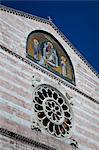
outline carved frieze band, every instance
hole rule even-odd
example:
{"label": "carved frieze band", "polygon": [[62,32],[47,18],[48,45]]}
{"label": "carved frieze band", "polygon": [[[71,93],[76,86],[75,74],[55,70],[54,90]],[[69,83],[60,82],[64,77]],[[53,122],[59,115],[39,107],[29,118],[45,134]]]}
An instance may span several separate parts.
{"label": "carved frieze band", "polygon": [[49,20],[36,16],[30,14],[17,10],[11,8],[1,5],[0,4],[0,8],[3,12],[4,11],[15,14],[15,15],[22,16],[26,18],[36,20],[36,21],[51,25],[54,29],[61,37],[74,51],[82,60],[82,62],[83,60],[85,64],[92,70],[95,75],[99,77],[99,74],[98,73],[89,63],[82,55],[74,46],[65,36],[58,28],[51,20]]}
{"label": "carved frieze band", "polygon": [[24,136],[18,134],[10,131],[6,129],[0,128],[0,134],[4,136],[8,137],[12,139],[20,141],[29,145],[37,147],[41,149],[48,150],[56,150],[56,149],[48,146],[39,142],[33,140]]}
{"label": "carved frieze band", "polygon": [[32,62],[29,60],[25,58],[24,58],[17,54],[13,52],[7,48],[1,45],[0,44],[1,49],[16,57],[17,58],[26,63],[38,70],[46,74],[60,83],[61,83],[73,90],[86,97],[92,101],[98,104],[99,104],[99,102],[95,99],[91,97],[79,90],[75,87],[72,85],[66,83],[66,81],[56,76],[52,73],[48,71],[42,67],[38,65],[34,62]]}

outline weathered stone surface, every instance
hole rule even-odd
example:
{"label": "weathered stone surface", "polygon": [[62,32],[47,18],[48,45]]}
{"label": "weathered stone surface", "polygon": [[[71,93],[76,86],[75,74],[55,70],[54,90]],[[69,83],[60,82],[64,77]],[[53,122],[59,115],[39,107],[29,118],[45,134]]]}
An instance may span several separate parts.
{"label": "weathered stone surface", "polygon": [[[82,150],[98,150],[99,145],[98,140],[99,142],[99,105],[83,95],[56,80],[44,73],[30,65],[26,63],[12,55],[0,48],[0,127],[24,136],[39,142],[57,149],[58,150],[71,150],[71,146],[68,144],[67,140],[63,141],[55,138],[49,134],[46,134],[31,130],[33,109],[33,92],[36,87],[32,87],[32,76],[40,76],[40,82],[36,84],[48,84],[54,87],[60,91],[66,97],[66,92],[72,97],[72,101],[74,105],[72,106],[73,110],[74,120],[74,128],[72,132],[71,137],[77,140],[79,149]],[[12,51],[16,53],[26,59],[26,41],[29,33],[35,30],[44,30],[53,34],[53,35],[62,45],[65,49],[69,56],[73,64],[74,68],[76,84],[76,88],[91,97],[99,101],[98,96],[99,98],[99,80],[95,74],[90,69],[71,48],[52,27],[52,26],[38,21],[13,14],[3,11],[1,11],[0,22],[1,29],[0,30],[1,35],[0,38],[0,43],[7,48]],[[15,140],[2,135],[0,135],[0,150],[15,150],[15,149],[22,150],[20,149],[29,150],[39,150],[39,148],[34,147],[26,143],[24,144],[20,141]]]}

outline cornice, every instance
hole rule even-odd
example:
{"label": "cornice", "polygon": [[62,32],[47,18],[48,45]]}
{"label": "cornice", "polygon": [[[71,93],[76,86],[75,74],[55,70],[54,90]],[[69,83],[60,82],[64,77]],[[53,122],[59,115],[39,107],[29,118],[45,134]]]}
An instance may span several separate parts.
{"label": "cornice", "polygon": [[22,61],[26,63],[37,70],[41,71],[43,73],[55,80],[59,82],[57,83],[61,83],[74,91],[75,91],[80,94],[94,102],[98,104],[99,104],[99,101],[95,99],[84,93],[75,87],[74,85],[67,83],[68,82],[63,79],[57,76],[53,73],[52,73],[46,69],[40,66],[34,62],[26,58],[24,58],[21,56],[13,52],[7,48],[1,45],[0,44],[1,49],[10,54],[14,56]]}
{"label": "cornice", "polygon": [[37,147],[44,150],[57,150],[55,148],[48,146],[42,143],[38,142],[34,140],[21,135],[10,131],[6,129],[2,128],[0,128],[0,134],[4,136],[8,137],[15,140],[22,141],[20,142],[25,143],[32,146]]}
{"label": "cornice", "polygon": [[98,73],[89,63],[83,56],[74,46],[66,37],[58,28],[51,20],[45,19],[41,17],[36,16],[26,13],[22,11],[16,10],[12,8],[7,7],[2,5],[0,5],[0,9],[3,11],[10,13],[12,13],[16,15],[20,16],[33,20],[47,24],[51,25],[52,27],[61,37],[71,48],[80,58],[90,69],[99,79],[99,74]]}

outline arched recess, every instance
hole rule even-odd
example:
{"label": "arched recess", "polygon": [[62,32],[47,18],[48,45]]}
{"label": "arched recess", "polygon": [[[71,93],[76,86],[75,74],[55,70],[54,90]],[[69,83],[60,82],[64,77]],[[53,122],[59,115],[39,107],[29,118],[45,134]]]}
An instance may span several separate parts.
{"label": "arched recess", "polygon": [[66,51],[56,38],[51,34],[45,31],[40,30],[36,30],[34,31],[33,31],[28,35],[26,49],[27,53],[27,57],[29,58],[41,66],[42,66],[47,69],[56,74],[62,78],[68,81],[73,84],[75,84],[75,78],[73,66],[71,61]]}

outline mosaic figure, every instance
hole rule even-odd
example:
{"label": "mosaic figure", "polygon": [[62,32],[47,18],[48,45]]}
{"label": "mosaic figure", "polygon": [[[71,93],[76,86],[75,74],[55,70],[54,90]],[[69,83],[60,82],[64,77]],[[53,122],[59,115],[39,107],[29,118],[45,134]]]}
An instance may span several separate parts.
{"label": "mosaic figure", "polygon": [[34,55],[34,57],[37,61],[39,58],[38,59],[39,56],[39,49],[40,51],[39,43],[37,39],[34,39],[33,42]]}
{"label": "mosaic figure", "polygon": [[66,58],[63,56],[61,56],[61,72],[63,76],[66,76],[67,75],[67,71]]}
{"label": "mosaic figure", "polygon": [[58,67],[58,57],[56,53],[56,51],[53,46],[51,42],[47,42],[47,44],[45,41],[43,51],[43,61],[44,59],[43,63],[44,61],[46,65],[50,65],[54,67]]}

